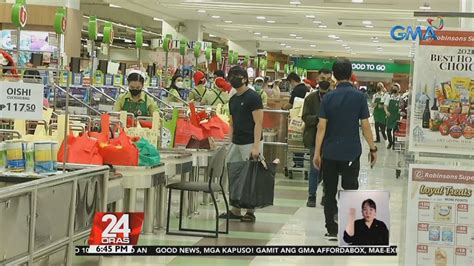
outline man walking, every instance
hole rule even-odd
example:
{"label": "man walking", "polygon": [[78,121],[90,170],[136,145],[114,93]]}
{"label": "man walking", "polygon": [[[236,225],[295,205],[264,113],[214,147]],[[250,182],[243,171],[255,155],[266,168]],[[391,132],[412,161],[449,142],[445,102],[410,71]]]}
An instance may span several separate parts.
{"label": "man walking", "polygon": [[337,81],[336,89],[326,94],[322,101],[317,132],[315,157],[313,162],[316,168],[321,170],[324,184],[325,198],[324,210],[327,233],[324,237],[329,240],[337,240],[338,225],[334,218],[337,211],[337,204],[336,197],[339,178],[340,174],[342,177],[342,188],[346,190],[357,190],[359,186],[358,179],[360,167],[360,157],[362,153],[362,149],[359,132],[359,121],[361,121],[362,131],[365,138],[370,148],[371,162],[371,166],[375,165],[377,148],[374,143],[370,124],[368,120],[369,116],[368,104],[364,95],[359,91],[355,89],[350,81],[352,73],[352,63],[346,59],[340,59],[335,62],[333,66],[333,74]]}
{"label": "man walking", "polygon": [[[303,136],[304,146],[310,150],[310,161],[312,162],[314,158],[315,148],[315,142],[318,122],[319,120],[319,111],[321,102],[323,97],[329,90],[331,85],[329,81],[332,76],[332,72],[326,69],[319,70],[318,85],[317,90],[308,95],[305,99],[304,104],[302,118],[305,124]],[[308,195],[307,207],[316,207],[316,193],[318,185],[321,181],[319,172],[311,162],[309,174]]]}
{"label": "man walking", "polygon": [[[263,105],[260,96],[254,91],[248,88],[248,75],[246,70],[239,66],[235,66],[229,70],[228,76],[232,87],[236,89],[236,94],[232,96],[229,102],[229,108],[231,117],[230,122],[230,128],[231,144],[227,158],[227,163],[250,160],[248,158],[258,159],[259,155],[263,154],[262,130],[263,124]],[[255,222],[256,218],[253,209],[248,209],[245,215],[241,217],[241,209],[233,207],[229,214],[229,219],[239,219],[243,222]],[[218,216],[221,218],[227,218],[225,213]]]}

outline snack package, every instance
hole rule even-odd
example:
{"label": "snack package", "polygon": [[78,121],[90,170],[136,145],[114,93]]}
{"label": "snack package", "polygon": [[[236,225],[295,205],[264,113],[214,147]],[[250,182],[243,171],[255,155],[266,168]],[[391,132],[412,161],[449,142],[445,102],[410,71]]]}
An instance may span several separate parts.
{"label": "snack package", "polygon": [[429,226],[429,240],[432,241],[436,241],[436,242],[440,240],[440,226]]}
{"label": "snack package", "polygon": [[446,99],[451,100],[459,100],[460,98],[460,94],[452,87],[451,82],[443,82],[442,85],[443,91]]}
{"label": "snack package", "polygon": [[447,244],[453,244],[453,228],[451,227],[443,227],[442,230],[442,238],[441,236],[442,242],[443,242]]}
{"label": "snack package", "polygon": [[434,215],[433,216],[435,221],[438,222],[442,222],[451,221],[452,219],[452,206],[448,204],[446,204],[436,203],[433,210],[434,211]]}
{"label": "snack package", "polygon": [[456,94],[459,98],[463,98],[467,99],[469,98],[469,94],[471,79],[469,78],[459,77],[455,77],[451,79],[451,85],[452,89],[454,89]]}

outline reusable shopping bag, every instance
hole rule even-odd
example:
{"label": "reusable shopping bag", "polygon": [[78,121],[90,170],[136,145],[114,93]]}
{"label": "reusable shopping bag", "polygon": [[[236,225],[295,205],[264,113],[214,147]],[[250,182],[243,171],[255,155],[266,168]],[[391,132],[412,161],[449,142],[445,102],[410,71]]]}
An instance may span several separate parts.
{"label": "reusable shopping bag", "polygon": [[136,145],[139,151],[139,166],[152,166],[156,165],[160,163],[160,154],[156,147],[154,146],[144,138],[141,138],[139,141],[135,142]]}
{"label": "reusable shopping bag", "polygon": [[99,143],[99,153],[103,158],[104,164],[116,165],[129,166],[138,166],[139,156],[139,152],[137,147],[133,143],[131,139],[125,133],[122,128],[118,137],[114,139],[110,139],[108,143]]}
{"label": "reusable shopping bag", "polygon": [[251,209],[256,208],[262,208],[273,205],[274,195],[274,189],[276,169],[276,164],[274,163],[269,164],[264,161],[247,160],[247,161],[235,162],[227,164],[229,183],[229,198],[230,205],[239,208]]}
{"label": "reusable shopping bag", "polygon": [[98,140],[88,137],[87,134],[83,134],[79,137],[75,137],[71,132],[63,142],[58,152],[57,158],[59,162],[64,162],[64,149],[65,141],[67,141],[67,147],[68,151],[67,156],[67,162],[70,163],[84,164],[99,165],[103,165],[103,159],[99,152]]}
{"label": "reusable shopping bag", "polygon": [[175,145],[187,145],[191,138],[192,137],[197,138],[195,139],[201,140],[205,139],[204,135],[203,130],[201,127],[193,125],[189,120],[184,119],[180,118],[177,122],[176,129],[175,141]]}

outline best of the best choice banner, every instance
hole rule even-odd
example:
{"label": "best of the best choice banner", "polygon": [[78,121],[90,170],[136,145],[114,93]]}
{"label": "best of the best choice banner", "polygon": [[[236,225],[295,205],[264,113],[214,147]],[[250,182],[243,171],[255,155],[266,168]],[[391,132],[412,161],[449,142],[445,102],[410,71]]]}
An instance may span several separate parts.
{"label": "best of the best choice banner", "polygon": [[474,180],[474,170],[443,166],[412,164],[409,171],[409,178],[407,208],[405,265],[435,265],[456,266],[473,265],[474,217],[474,202],[473,198]]}
{"label": "best of the best choice banner", "polygon": [[409,147],[410,151],[468,155],[474,154],[474,38],[474,32],[459,32],[437,31],[438,40],[421,41],[416,53],[413,86],[410,122],[410,134]]}

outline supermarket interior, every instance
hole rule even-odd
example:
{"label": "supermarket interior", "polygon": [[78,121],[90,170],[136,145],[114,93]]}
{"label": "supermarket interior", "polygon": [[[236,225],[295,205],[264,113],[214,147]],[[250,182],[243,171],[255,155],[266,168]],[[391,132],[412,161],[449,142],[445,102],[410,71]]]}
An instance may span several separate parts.
{"label": "supermarket interior", "polygon": [[474,266],[474,0],[47,0],[0,0],[0,265],[82,265],[379,265]]}

